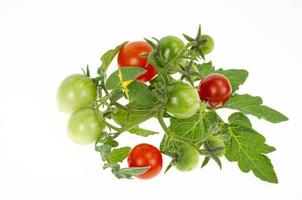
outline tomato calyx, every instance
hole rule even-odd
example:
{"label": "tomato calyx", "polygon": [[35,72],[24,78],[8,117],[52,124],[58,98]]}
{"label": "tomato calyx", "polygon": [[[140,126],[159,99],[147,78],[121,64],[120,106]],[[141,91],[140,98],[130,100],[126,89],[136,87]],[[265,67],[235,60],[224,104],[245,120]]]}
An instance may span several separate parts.
{"label": "tomato calyx", "polygon": [[205,55],[209,53],[213,50],[214,46],[214,42],[212,38],[208,35],[203,35],[201,31],[201,26],[199,25],[198,31],[196,36],[195,38],[191,37],[186,34],[183,34],[183,35],[188,42],[187,47],[192,54],[196,57],[199,58],[203,58],[201,59],[205,60]]}

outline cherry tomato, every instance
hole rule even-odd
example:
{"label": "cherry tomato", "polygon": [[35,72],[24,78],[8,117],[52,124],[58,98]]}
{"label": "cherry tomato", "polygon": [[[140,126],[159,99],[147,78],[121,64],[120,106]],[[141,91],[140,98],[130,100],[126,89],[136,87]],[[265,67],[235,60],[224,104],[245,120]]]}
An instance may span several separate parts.
{"label": "cherry tomato", "polygon": [[179,170],[184,172],[194,170],[192,169],[196,168],[199,162],[199,152],[195,149],[192,147],[188,145],[183,144],[179,146],[179,153],[175,159],[173,165]]}
{"label": "cherry tomato", "polygon": [[204,55],[211,53],[214,48],[214,41],[212,37],[208,35],[202,35],[201,38],[202,40],[206,40],[206,42],[202,47],[202,52],[203,50]]}
{"label": "cherry tomato", "polygon": [[129,167],[145,167],[150,166],[150,169],[149,169],[144,173],[136,176],[139,178],[144,179],[149,179],[159,174],[162,168],[163,161],[161,152],[155,147],[149,144],[143,143],[135,146],[131,151],[128,156],[128,163]]}
{"label": "cherry tomato", "polygon": [[167,61],[174,59],[179,53],[185,49],[185,45],[182,40],[174,36],[167,36],[162,38],[161,37],[159,44],[160,44],[159,47],[161,56]]}
{"label": "cherry tomato", "polygon": [[68,123],[68,133],[71,139],[75,142],[81,144],[90,144],[95,142],[102,134],[103,129],[104,130],[105,126],[99,119],[98,115],[97,115],[93,109],[89,108],[85,109],[81,109],[74,112],[70,117]]}
{"label": "cherry tomato", "polygon": [[230,97],[232,92],[232,88],[228,78],[220,74],[210,74],[202,80],[200,82],[198,88],[198,92],[201,100],[202,100],[208,103],[210,107],[218,107],[223,105],[229,98]]}
{"label": "cherry tomato", "polygon": [[197,92],[194,88],[189,85],[185,83],[179,82],[175,82],[168,86],[168,100],[166,104],[166,111],[172,115],[176,118],[181,119],[188,118],[192,116],[198,111],[200,104],[200,100]]}
{"label": "cherry tomato", "polygon": [[148,60],[147,55],[143,55],[149,53],[154,49],[146,42],[142,41],[133,41],[135,42],[130,42],[124,45],[120,50],[118,56],[118,64],[120,68],[123,67],[131,67],[137,66],[135,67],[140,67],[146,70],[146,73],[143,74],[138,77],[137,78],[138,81],[146,82],[151,80],[157,73],[157,71],[152,65],[148,64]]}
{"label": "cherry tomato", "polygon": [[57,94],[57,101],[58,107],[61,112],[64,112],[71,113],[81,108],[92,106],[92,105],[96,98],[97,92],[97,88],[96,84],[93,80],[88,77],[83,75],[76,74],[68,77],[64,79],[62,83],[60,85]]}

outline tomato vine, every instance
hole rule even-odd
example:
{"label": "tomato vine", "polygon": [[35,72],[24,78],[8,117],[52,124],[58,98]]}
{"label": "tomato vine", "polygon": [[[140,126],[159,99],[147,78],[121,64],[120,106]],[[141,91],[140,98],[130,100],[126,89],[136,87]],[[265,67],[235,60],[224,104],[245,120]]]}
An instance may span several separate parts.
{"label": "tomato vine", "polygon": [[[167,166],[165,173],[173,166],[182,171],[189,171],[195,168],[199,161],[199,157],[205,158],[200,166],[204,168],[211,159],[222,167],[221,157],[225,157],[229,162],[237,162],[241,172],[247,172],[252,171],[256,177],[268,182],[277,183],[278,179],[271,162],[267,155],[276,149],[266,144],[264,136],[254,130],[247,115],[252,115],[256,117],[273,123],[277,123],[288,120],[285,115],[265,105],[260,97],[238,93],[238,88],[247,80],[248,72],[243,69],[216,69],[212,62],[204,57],[214,49],[214,41],[211,36],[203,34],[200,25],[195,38],[183,33],[186,43],[174,36],[167,36],[160,39],[153,38],[135,42],[124,42],[113,49],[107,51],[101,58],[101,64],[97,70],[98,76],[93,78],[87,65],[83,75],[72,75],[66,78],[59,87],[57,97],[59,109],[64,112],[71,113],[68,125],[69,134],[74,141],[85,144],[95,142],[95,151],[99,152],[104,163],[103,169],[110,168],[113,174],[118,178],[131,178],[135,176],[143,178],[150,178],[158,174],[162,166],[161,153],[171,158],[171,162]],[[140,127],[142,123],[154,117],[163,129],[163,138],[159,146],[160,152],[153,145],[141,144],[133,148],[119,146],[118,137],[125,132],[145,137],[160,133]],[[237,110],[229,116],[227,123],[218,115],[221,108]],[[119,68],[109,75],[107,71],[115,57],[118,57]],[[150,155],[157,156],[157,165],[149,161],[143,152],[150,151]],[[121,164],[128,157],[129,166],[121,169]],[[146,164],[141,166],[135,159],[142,159]]]}

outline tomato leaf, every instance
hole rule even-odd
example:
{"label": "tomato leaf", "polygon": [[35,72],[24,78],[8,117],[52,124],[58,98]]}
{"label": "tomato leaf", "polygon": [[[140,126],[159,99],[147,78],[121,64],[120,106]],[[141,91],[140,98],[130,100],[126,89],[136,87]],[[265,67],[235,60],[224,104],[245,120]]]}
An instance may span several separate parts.
{"label": "tomato leaf", "polygon": [[[115,121],[121,125],[126,125],[126,124],[131,122],[136,121],[144,117],[144,115],[137,115],[131,114],[127,112],[120,109],[117,110],[117,111],[112,114],[112,117]],[[133,134],[141,136],[146,137],[150,135],[158,134],[158,132],[141,128],[140,128],[137,126],[134,127],[129,129],[128,132]]]}
{"label": "tomato leaf", "polygon": [[216,70],[211,61],[210,62],[206,62],[201,64],[195,64],[196,67],[200,75],[201,76],[197,78],[200,79],[202,79],[211,74],[216,73],[222,74],[228,78],[232,86],[232,91],[233,93],[240,88],[238,87],[243,84],[246,80],[248,76],[248,71],[247,71],[243,69],[227,69],[229,70],[220,69]]}
{"label": "tomato leaf", "polygon": [[141,108],[145,109],[147,108],[151,108],[155,106],[157,102],[157,100],[155,96],[152,91],[148,88],[148,86],[143,83],[137,81],[133,81],[128,87],[129,91],[129,107],[134,108]]}
{"label": "tomato leaf", "polygon": [[232,93],[233,93],[240,88],[238,87],[243,84],[246,80],[248,76],[248,71],[241,69],[231,69],[227,70],[219,69],[214,72],[217,73],[218,73],[223,75],[227,77],[229,80],[232,86]]}
{"label": "tomato leaf", "polygon": [[173,134],[177,135],[181,138],[183,138],[187,140],[189,140],[195,143],[201,140],[206,136],[205,125],[202,117],[198,113],[187,119],[178,119],[173,117],[172,116],[170,120],[170,124],[169,128]]}
{"label": "tomato leaf", "polygon": [[208,75],[212,73],[214,73],[215,69],[211,61],[210,62],[206,62],[201,64],[197,64],[195,65],[200,74],[201,77],[198,79],[202,79]]}
{"label": "tomato leaf", "polygon": [[275,150],[275,148],[265,144],[265,138],[250,127],[250,123],[247,117],[240,113],[233,113],[229,118],[229,125],[227,133],[228,133],[229,139],[226,143],[226,153],[225,155],[228,160],[232,162],[236,161],[241,171],[246,173],[253,170],[254,175],[262,180],[273,183],[278,183],[278,180],[272,164],[269,158],[265,154],[269,153]]}
{"label": "tomato leaf", "polygon": [[201,167],[202,168],[208,164],[210,160],[210,157],[208,156],[206,156],[203,161]]}
{"label": "tomato leaf", "polygon": [[119,78],[119,73],[121,73],[122,77],[122,81],[126,81],[133,80],[139,76],[140,75],[145,73],[146,71],[145,69],[138,67],[125,67],[115,71],[110,75],[106,81],[105,85],[107,89],[112,90],[110,89],[118,88],[121,84],[122,83],[120,77]]}
{"label": "tomato leaf", "polygon": [[112,94],[111,95],[109,99],[111,100],[109,101],[115,102],[117,101],[124,96],[124,93],[122,89],[120,88],[116,89],[115,89],[111,91]]}
{"label": "tomato leaf", "polygon": [[127,158],[128,155],[131,149],[130,147],[120,147],[122,148],[118,148],[111,151],[108,155],[108,162],[111,163],[116,163],[121,162],[126,158]]}
{"label": "tomato leaf", "polygon": [[99,141],[100,142],[106,145],[110,145],[112,147],[117,147],[119,144],[117,141],[112,138],[113,137],[107,136],[109,137],[106,137]]}
{"label": "tomato leaf", "polygon": [[250,114],[255,116],[261,119],[264,119],[268,121],[273,123],[277,123],[288,120],[286,116],[279,112],[267,106],[263,105],[263,102],[261,98],[257,96],[256,97],[246,94],[242,95],[236,94],[230,98],[224,106],[226,108],[228,108],[238,110],[246,114]]}
{"label": "tomato leaf", "polygon": [[177,150],[176,144],[175,140],[172,139],[167,136],[167,134],[165,134],[161,141],[160,146],[160,151],[163,153],[172,157],[176,154]]}
{"label": "tomato leaf", "polygon": [[117,178],[121,179],[122,178],[127,178],[129,179],[136,175],[142,174],[146,172],[150,167],[148,166],[146,167],[136,167],[126,168],[122,168],[115,172],[114,174]]}
{"label": "tomato leaf", "polygon": [[141,136],[146,137],[152,135],[160,133],[155,131],[154,131],[141,128],[137,127],[134,127],[128,130],[129,132],[130,133]]}
{"label": "tomato leaf", "polygon": [[111,151],[111,146],[107,144],[103,145],[97,146],[96,145],[95,150],[99,152],[101,157],[103,161],[106,161],[108,157],[108,155]]}
{"label": "tomato leaf", "polygon": [[225,123],[223,121],[219,116],[214,110],[212,110],[205,113],[204,122],[206,126],[206,130],[207,130],[209,134],[213,135],[217,135],[223,133]]}
{"label": "tomato leaf", "polygon": [[102,62],[101,66],[98,70],[99,75],[101,71],[102,71],[106,72],[110,64],[114,58],[118,53],[119,51],[127,42],[123,42],[123,43],[117,46],[113,49],[108,50],[106,53],[101,56],[101,60]]}
{"label": "tomato leaf", "polygon": [[[171,117],[170,124],[169,128],[174,135],[177,136],[177,140],[181,140],[188,141],[196,145],[196,147],[201,147],[204,139],[210,135],[216,135],[221,134],[225,135],[225,124],[215,111],[208,111],[203,116],[198,113],[194,115],[190,118],[184,119],[178,119]],[[165,135],[161,141],[160,148],[163,153],[167,155],[173,156],[176,151],[177,142],[170,138]]]}

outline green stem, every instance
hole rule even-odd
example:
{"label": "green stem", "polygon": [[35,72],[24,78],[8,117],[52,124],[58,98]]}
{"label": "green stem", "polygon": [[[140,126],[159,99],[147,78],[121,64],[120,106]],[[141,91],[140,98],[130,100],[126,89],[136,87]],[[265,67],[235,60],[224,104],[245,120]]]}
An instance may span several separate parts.
{"label": "green stem", "polygon": [[102,122],[108,127],[116,131],[119,131],[121,129],[109,123],[105,120],[103,116],[100,117],[101,122]]}
{"label": "green stem", "polygon": [[104,75],[103,75],[93,78],[93,81],[97,82],[104,79]]}
{"label": "green stem", "polygon": [[159,123],[169,138],[174,138],[174,136],[172,132],[170,130],[165,123],[163,119],[163,112],[161,111],[162,112],[158,112],[157,117]]}

